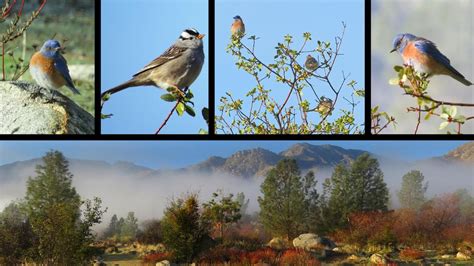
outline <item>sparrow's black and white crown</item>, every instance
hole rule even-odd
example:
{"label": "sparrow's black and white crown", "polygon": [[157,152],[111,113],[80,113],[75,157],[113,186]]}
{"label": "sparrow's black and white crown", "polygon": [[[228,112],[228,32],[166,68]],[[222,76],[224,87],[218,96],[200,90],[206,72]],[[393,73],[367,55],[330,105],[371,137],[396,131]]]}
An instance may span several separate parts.
{"label": "sparrow's black and white crown", "polygon": [[190,28],[185,30],[181,33],[181,34],[179,38],[183,40],[188,40],[196,37],[200,34],[199,33],[196,29],[192,28]]}

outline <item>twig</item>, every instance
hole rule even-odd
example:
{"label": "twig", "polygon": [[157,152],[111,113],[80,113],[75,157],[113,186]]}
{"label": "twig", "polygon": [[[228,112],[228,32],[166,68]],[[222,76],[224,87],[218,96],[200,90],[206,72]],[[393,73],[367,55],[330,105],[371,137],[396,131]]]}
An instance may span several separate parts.
{"label": "twig", "polygon": [[[177,106],[182,102],[183,98],[184,97],[180,97],[176,102],[176,103],[171,110],[165,119],[162,123],[161,125],[155,133],[156,135],[160,133],[161,129],[165,126],[175,110],[176,110]],[[189,87],[185,87],[187,88],[183,89],[183,94],[186,94],[187,90],[188,92]]]}

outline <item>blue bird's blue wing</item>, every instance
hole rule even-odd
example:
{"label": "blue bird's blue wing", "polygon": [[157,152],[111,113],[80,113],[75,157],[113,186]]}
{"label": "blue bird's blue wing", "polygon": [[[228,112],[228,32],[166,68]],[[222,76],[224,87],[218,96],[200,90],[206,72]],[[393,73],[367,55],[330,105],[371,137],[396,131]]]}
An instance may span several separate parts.
{"label": "blue bird's blue wing", "polygon": [[428,55],[434,59],[441,64],[447,67],[450,66],[450,60],[439,51],[434,43],[428,40],[422,38],[418,38],[415,42],[414,44],[417,49],[421,52]]}
{"label": "blue bird's blue wing", "polygon": [[70,76],[68,67],[67,66],[67,62],[65,58],[62,55],[58,54],[60,55],[54,59],[55,63],[54,63],[56,70],[58,70],[60,73],[64,78],[66,82],[67,87],[71,89],[74,93],[79,94],[79,92],[75,87]]}

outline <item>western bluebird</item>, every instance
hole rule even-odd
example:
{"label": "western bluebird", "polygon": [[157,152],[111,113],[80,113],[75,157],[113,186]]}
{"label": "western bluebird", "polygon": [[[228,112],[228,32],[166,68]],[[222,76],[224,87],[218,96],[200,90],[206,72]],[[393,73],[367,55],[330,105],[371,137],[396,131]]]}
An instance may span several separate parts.
{"label": "western bluebird", "polygon": [[318,63],[316,59],[310,55],[308,54],[305,62],[305,66],[308,70],[313,71],[317,69],[318,67]]}
{"label": "western bluebird", "polygon": [[75,94],[80,94],[78,90],[76,89],[70,76],[68,67],[67,66],[67,62],[64,57],[60,53],[61,47],[58,41],[54,40],[47,40],[43,45],[41,49],[33,55],[30,61],[30,67],[29,67],[31,75],[36,82],[41,86],[50,89],[57,89],[65,85]]}
{"label": "western bluebird", "polygon": [[242,36],[245,32],[245,26],[242,19],[238,14],[237,16],[233,17],[234,21],[231,26],[231,31],[232,35],[236,35],[241,34]]}
{"label": "western bluebird", "polygon": [[450,60],[438,50],[435,44],[429,40],[406,33],[404,34],[398,34],[393,41],[393,48],[390,52],[398,51],[401,55],[405,64],[413,67],[418,73],[425,73],[429,76],[436,75],[448,75],[467,86],[472,85],[472,82],[469,81],[450,64]]}

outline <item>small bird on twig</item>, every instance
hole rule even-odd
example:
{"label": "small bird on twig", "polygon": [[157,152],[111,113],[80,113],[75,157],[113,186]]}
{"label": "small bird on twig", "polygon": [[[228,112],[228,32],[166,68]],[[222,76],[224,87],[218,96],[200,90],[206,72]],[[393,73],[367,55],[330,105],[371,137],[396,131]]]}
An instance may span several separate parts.
{"label": "small bird on twig", "polygon": [[245,32],[245,26],[242,19],[239,15],[237,15],[233,17],[234,21],[231,26],[231,32],[233,36],[242,36]]}
{"label": "small bird on twig", "polygon": [[452,67],[449,59],[439,51],[434,43],[426,39],[407,33],[403,34],[398,34],[393,41],[393,48],[390,52],[398,51],[402,57],[405,65],[410,65],[418,72],[427,74],[428,76],[439,75],[448,75],[467,86],[473,85],[473,83],[468,80],[459,72],[453,67]]}
{"label": "small bird on twig", "polygon": [[205,56],[203,50],[203,40],[204,35],[199,33],[196,29],[190,28],[183,31],[176,42],[161,55],[155,59],[135,74],[134,73],[133,78],[126,82],[108,90],[102,93],[102,97],[107,94],[112,94],[130,87],[143,86],[156,86],[164,89],[173,88],[180,94],[184,94],[182,89],[188,87],[196,80],[200,73],[203,65]]}
{"label": "small bird on twig", "polygon": [[31,59],[29,68],[32,78],[41,86],[48,89],[52,89],[56,90],[65,85],[75,94],[80,94],[80,92],[76,89],[69,73],[66,59],[61,55],[60,51],[63,49],[57,40],[47,40],[43,45],[40,50],[33,55]]}
{"label": "small bird on twig", "polygon": [[312,72],[318,68],[318,63],[316,59],[309,54],[308,54],[305,62],[305,66],[308,70]]}

